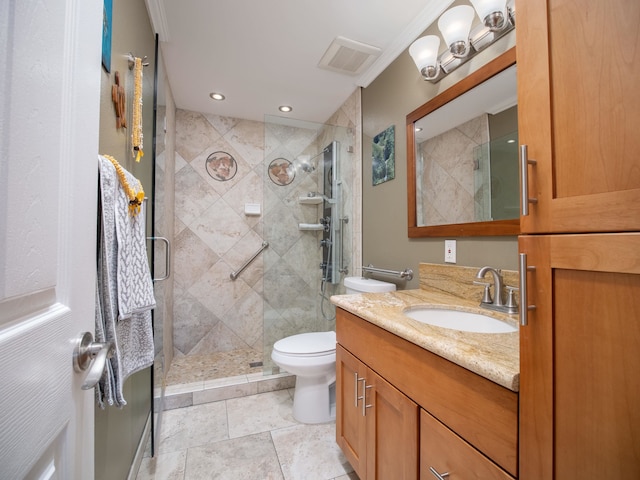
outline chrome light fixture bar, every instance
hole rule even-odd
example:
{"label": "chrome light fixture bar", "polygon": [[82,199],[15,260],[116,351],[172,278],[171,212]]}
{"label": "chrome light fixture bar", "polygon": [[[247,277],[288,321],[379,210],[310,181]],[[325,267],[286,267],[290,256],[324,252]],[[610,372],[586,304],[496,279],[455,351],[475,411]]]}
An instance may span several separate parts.
{"label": "chrome light fixture bar", "polygon": [[[431,35],[419,38],[409,47],[409,52],[424,80],[436,83],[475,55],[515,28],[515,0],[510,0],[508,4],[505,0],[470,0],[473,6],[457,6],[445,12],[438,21],[438,25],[448,49],[438,55],[440,37],[436,35]],[[470,31],[471,25],[476,12],[483,22]]]}

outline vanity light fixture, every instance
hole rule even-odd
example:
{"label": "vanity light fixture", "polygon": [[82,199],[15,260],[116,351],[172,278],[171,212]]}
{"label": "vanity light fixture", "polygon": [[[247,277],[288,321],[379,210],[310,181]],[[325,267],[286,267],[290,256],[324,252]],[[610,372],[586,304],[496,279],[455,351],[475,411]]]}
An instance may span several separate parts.
{"label": "vanity light fixture", "polygon": [[279,111],[283,112],[284,113],[288,113],[292,111],[294,109],[290,106],[286,105],[283,105],[279,107]]}
{"label": "vanity light fixture", "polygon": [[213,92],[209,94],[210,98],[211,98],[214,100],[221,101],[225,99],[225,96],[222,94],[217,92]]}
{"label": "vanity light fixture", "polygon": [[440,68],[437,60],[440,43],[440,38],[434,34],[417,39],[409,48],[409,53],[422,75],[426,79],[435,79],[439,72]]}
{"label": "vanity light fixture", "polygon": [[474,10],[471,6],[464,5],[454,7],[442,14],[438,21],[438,27],[451,54],[457,58],[462,58],[468,55],[470,48],[469,35],[472,23],[475,15]]}
{"label": "vanity light fixture", "polygon": [[489,28],[493,31],[500,30],[504,28],[507,18],[506,0],[470,0],[479,17],[483,22],[485,26]]}
{"label": "vanity light fixture", "polygon": [[[444,12],[438,20],[438,25],[447,49],[438,55],[438,51],[441,44],[439,35],[427,35],[416,40],[409,48],[409,53],[421,74],[424,80],[436,83],[478,53],[515,28],[515,0],[468,0],[474,5],[459,5]],[[481,21],[477,26],[471,29],[476,12]]]}

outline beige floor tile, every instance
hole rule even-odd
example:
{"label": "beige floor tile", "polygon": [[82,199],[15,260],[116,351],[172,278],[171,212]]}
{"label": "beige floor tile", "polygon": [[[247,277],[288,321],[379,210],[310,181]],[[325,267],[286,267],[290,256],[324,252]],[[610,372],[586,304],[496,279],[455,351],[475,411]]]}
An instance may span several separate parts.
{"label": "beige floor tile", "polygon": [[329,480],[346,474],[353,470],[335,442],[335,422],[322,424],[310,425],[301,424],[291,427],[273,430],[271,434],[278,455],[285,480]]}
{"label": "beige floor tile", "polygon": [[277,391],[226,400],[227,407],[229,431],[229,438],[235,438],[261,432],[267,432],[274,429],[292,426],[297,424],[292,414],[293,402],[288,390]]}
{"label": "beige floor tile", "polygon": [[158,452],[162,454],[189,449],[188,448],[222,440],[229,438],[228,434],[227,415],[225,402],[215,402],[179,409],[164,411],[160,432],[160,438]]}
{"label": "beige floor tile", "polygon": [[185,466],[187,454],[187,450],[181,451],[173,452],[162,455],[157,455],[153,458],[147,457],[143,458],[136,480],[183,480],[185,473]]}
{"label": "beige floor tile", "polygon": [[185,480],[209,480],[213,479],[226,480],[282,480],[283,478],[274,446],[268,432],[223,441],[189,449],[188,453]]}

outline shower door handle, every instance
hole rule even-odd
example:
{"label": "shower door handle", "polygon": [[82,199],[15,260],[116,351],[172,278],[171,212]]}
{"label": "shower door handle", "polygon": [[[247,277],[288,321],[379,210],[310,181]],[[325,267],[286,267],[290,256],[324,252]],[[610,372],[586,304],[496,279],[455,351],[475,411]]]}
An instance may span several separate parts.
{"label": "shower door handle", "polygon": [[165,275],[160,278],[153,278],[153,282],[163,281],[169,278],[170,274],[170,243],[168,239],[164,237],[157,237],[147,237],[147,239],[152,241],[159,240],[165,243],[166,246],[165,251]]}

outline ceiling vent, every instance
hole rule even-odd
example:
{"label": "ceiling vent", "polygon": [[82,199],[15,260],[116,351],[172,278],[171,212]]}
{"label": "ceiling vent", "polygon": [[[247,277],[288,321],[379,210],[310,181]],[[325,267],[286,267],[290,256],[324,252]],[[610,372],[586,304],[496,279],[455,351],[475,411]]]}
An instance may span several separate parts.
{"label": "ceiling vent", "polygon": [[333,41],[323,56],[318,65],[319,67],[341,73],[351,75],[357,75],[361,73],[380,55],[381,51],[379,48],[342,37],[338,36]]}

